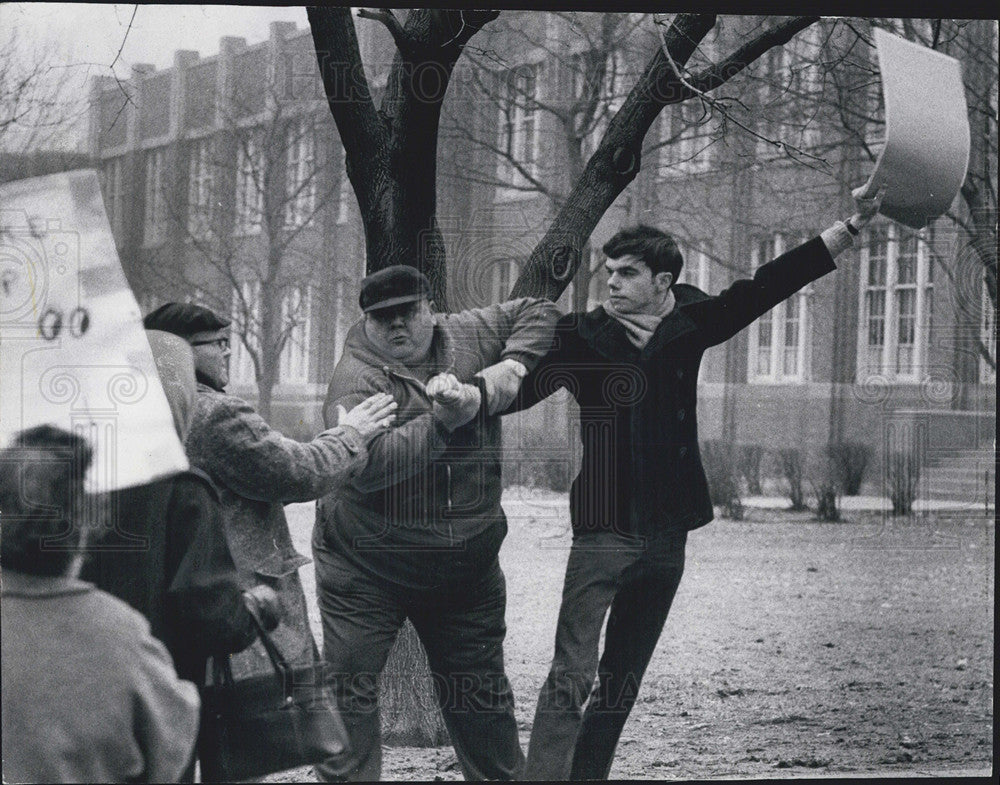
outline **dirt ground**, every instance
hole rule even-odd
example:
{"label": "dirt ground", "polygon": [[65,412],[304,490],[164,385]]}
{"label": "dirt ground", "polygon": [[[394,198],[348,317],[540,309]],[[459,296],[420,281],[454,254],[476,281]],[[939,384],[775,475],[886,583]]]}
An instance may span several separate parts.
{"label": "dirt ground", "polygon": [[[619,746],[611,777],[625,779],[686,779],[808,777],[857,773],[903,776],[938,771],[988,772],[993,756],[994,520],[981,515],[924,517],[905,521],[854,513],[843,523],[817,523],[807,513],[749,510],[746,521],[718,520],[690,534],[684,579]],[[511,488],[503,497],[511,528],[500,555],[508,585],[506,660],[517,703],[516,712],[525,749],[538,690],[547,673],[570,535],[565,495]],[[451,748],[413,749],[385,748],[383,778],[399,780],[461,780]],[[314,507],[306,503],[287,508],[298,548],[308,556]],[[311,564],[302,570],[317,639],[321,640]],[[268,782],[312,780],[309,768],[268,776]]]}

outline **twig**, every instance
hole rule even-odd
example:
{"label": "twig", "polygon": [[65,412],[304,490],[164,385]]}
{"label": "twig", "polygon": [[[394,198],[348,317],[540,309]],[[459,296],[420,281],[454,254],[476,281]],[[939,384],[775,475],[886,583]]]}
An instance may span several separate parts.
{"label": "twig", "polygon": [[[730,114],[726,107],[713,97],[708,95],[706,91],[722,84],[736,73],[732,69],[742,70],[751,60],[750,55],[755,54],[759,57],[758,51],[763,43],[779,36],[783,31],[773,30],[742,47],[722,63],[715,66],[694,80],[703,87],[696,86],[685,77],[673,59],[666,42],[664,33],[661,29],[661,49],[678,81],[691,92],[714,110],[718,109],[724,118],[758,139],[783,150],[789,154],[794,153],[828,165],[826,160],[781,140],[772,139],[759,133]],[[658,27],[663,27],[663,23],[657,22]],[[772,47],[768,45],[761,53]]]}
{"label": "twig", "polygon": [[109,67],[113,70],[123,50],[136,15],[138,8],[138,4],[135,3],[131,17],[124,35],[122,41],[121,45],[113,61]]}

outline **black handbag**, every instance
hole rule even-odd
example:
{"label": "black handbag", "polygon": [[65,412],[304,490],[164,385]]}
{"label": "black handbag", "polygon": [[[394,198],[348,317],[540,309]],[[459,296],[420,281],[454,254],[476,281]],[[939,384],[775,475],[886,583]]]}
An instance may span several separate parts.
{"label": "black handbag", "polygon": [[319,655],[314,643],[312,662],[289,665],[264,628],[253,604],[248,603],[258,634],[274,668],[274,672],[235,681],[228,656],[210,658],[207,670],[212,680],[202,690],[202,725],[198,743],[202,782],[222,782],[239,781],[322,761],[347,754],[349,739],[330,689],[323,680]]}

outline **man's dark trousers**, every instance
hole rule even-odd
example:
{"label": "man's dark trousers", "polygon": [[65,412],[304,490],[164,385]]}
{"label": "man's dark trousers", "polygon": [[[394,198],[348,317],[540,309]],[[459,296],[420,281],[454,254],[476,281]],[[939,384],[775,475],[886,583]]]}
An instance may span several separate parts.
{"label": "man's dark trousers", "polygon": [[317,775],[325,781],[377,779],[380,769],[381,741],[376,682],[399,630],[408,616],[424,645],[444,720],[466,780],[510,780],[520,778],[524,762],[513,711],[513,694],[504,671],[503,650],[506,586],[497,559],[477,579],[449,587],[421,590],[399,587],[367,574],[315,538],[313,548],[324,637],[324,657],[353,749],[349,756],[317,766]]}
{"label": "man's dark trousers", "polygon": [[[579,534],[574,538],[567,566],[561,607],[556,631],[555,654],[549,674],[538,698],[524,778],[535,780],[607,779],[619,737],[637,696],[639,686],[665,622],[683,572],[686,532],[678,531],[642,538],[610,532]],[[598,647],[602,623],[609,607],[604,649],[598,665]],[[581,709],[590,692],[590,697],[581,721]],[[594,687],[595,674],[600,678]]]}

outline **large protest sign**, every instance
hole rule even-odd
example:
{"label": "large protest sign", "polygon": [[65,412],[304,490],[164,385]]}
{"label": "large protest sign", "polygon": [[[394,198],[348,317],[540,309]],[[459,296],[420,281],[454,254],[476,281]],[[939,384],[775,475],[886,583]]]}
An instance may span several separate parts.
{"label": "large protest sign", "polygon": [[887,189],[879,212],[913,229],[920,229],[949,208],[965,179],[970,149],[970,130],[960,63],[954,58],[911,42],[877,28],[874,33],[879,60],[885,109],[885,141],[868,184],[868,193],[883,186]]}
{"label": "large protest sign", "polygon": [[120,265],[95,171],[81,170],[0,185],[0,442],[6,447],[16,431],[48,423],[86,436],[94,450],[94,461],[86,479],[89,492],[106,491],[140,484],[187,468],[187,460],[178,437],[143,328],[140,311]]}

